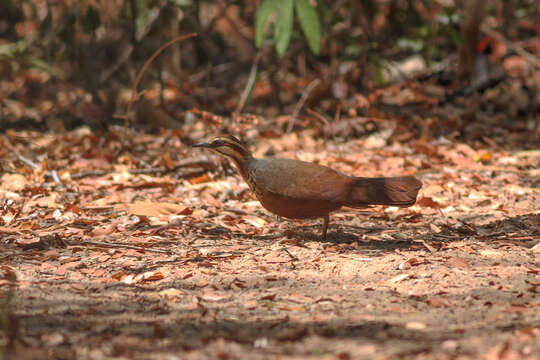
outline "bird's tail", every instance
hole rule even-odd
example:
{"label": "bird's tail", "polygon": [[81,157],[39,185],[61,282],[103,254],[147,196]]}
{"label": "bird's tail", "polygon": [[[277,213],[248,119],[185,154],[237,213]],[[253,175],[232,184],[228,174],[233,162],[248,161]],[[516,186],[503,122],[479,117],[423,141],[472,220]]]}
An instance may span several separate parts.
{"label": "bird's tail", "polygon": [[370,178],[354,177],[352,183],[349,198],[346,205],[353,207],[365,207],[371,205],[388,205],[406,207],[413,205],[415,203],[418,192],[422,186],[421,181],[411,176],[405,177],[390,177]]}

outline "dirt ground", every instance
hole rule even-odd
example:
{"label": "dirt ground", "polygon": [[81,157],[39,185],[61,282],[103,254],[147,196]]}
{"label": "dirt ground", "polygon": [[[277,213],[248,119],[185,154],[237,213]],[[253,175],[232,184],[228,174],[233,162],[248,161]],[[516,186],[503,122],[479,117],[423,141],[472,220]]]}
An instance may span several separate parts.
{"label": "dirt ground", "polygon": [[[235,172],[215,166],[218,158],[188,148],[171,137],[139,135],[132,158],[127,155],[113,163],[107,155],[115,140],[100,145],[101,153],[83,157],[97,147],[93,135],[83,130],[60,136],[27,134],[28,143],[13,135],[2,139],[19,157],[19,171],[4,172],[0,193],[3,205],[0,233],[0,359],[437,359],[540,359],[540,233],[539,152],[480,148],[457,142],[393,145],[358,140],[342,143],[304,141],[304,134],[286,141],[256,140],[254,148],[265,149],[272,146],[276,155],[319,162],[350,174],[369,176],[416,174],[424,183],[417,204],[407,209],[376,207],[362,211],[343,209],[331,215],[328,240],[319,239],[321,221],[286,221],[269,214],[255,201]],[[162,174],[129,172],[141,164],[134,161],[137,151],[152,160],[164,153],[178,153],[193,167]],[[47,147],[47,162],[35,154],[42,154]]]}

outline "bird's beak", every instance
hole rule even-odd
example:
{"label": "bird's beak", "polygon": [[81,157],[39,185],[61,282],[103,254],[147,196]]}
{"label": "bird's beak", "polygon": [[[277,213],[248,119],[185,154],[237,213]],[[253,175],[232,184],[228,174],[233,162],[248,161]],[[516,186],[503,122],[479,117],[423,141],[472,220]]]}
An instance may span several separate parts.
{"label": "bird's beak", "polygon": [[213,147],[212,144],[205,142],[200,142],[202,143],[197,143],[192,145],[192,147],[198,147],[207,148],[211,148]]}

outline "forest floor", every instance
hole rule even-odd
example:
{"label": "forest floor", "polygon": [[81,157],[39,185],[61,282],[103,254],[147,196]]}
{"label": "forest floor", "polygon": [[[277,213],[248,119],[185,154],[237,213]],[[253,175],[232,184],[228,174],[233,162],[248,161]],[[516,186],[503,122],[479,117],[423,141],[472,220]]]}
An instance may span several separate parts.
{"label": "forest floor", "polygon": [[309,130],[276,138],[254,137],[249,146],[259,153],[319,162],[351,175],[372,176],[414,174],[424,182],[417,204],[409,208],[377,207],[360,211],[345,208],[332,214],[327,241],[319,238],[321,221],[285,221],[277,218],[262,208],[233,169],[210,154],[191,148],[172,132],[151,135],[118,130],[106,136],[97,135],[85,128],[61,134],[7,131],[0,139],[14,166],[1,177],[0,195],[3,205],[0,230],[0,359],[405,359],[538,359],[540,355],[540,152],[491,146],[478,147],[452,140],[393,142],[379,132],[352,141],[315,140]]}

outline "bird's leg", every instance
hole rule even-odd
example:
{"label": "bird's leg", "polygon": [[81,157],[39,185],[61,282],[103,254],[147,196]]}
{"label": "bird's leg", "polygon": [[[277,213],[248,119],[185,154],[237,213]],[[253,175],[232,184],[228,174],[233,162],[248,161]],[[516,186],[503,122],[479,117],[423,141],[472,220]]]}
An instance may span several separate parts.
{"label": "bird's leg", "polygon": [[[294,232],[291,228],[290,222],[286,220],[285,225],[285,229],[282,234],[283,236],[287,237],[294,233]],[[283,219],[281,216],[277,215],[275,215],[277,223],[278,222],[283,223]]]}
{"label": "bird's leg", "polygon": [[323,224],[322,233],[321,235],[322,239],[326,239],[327,235],[327,231],[329,220],[329,215],[327,215],[323,217]]}

